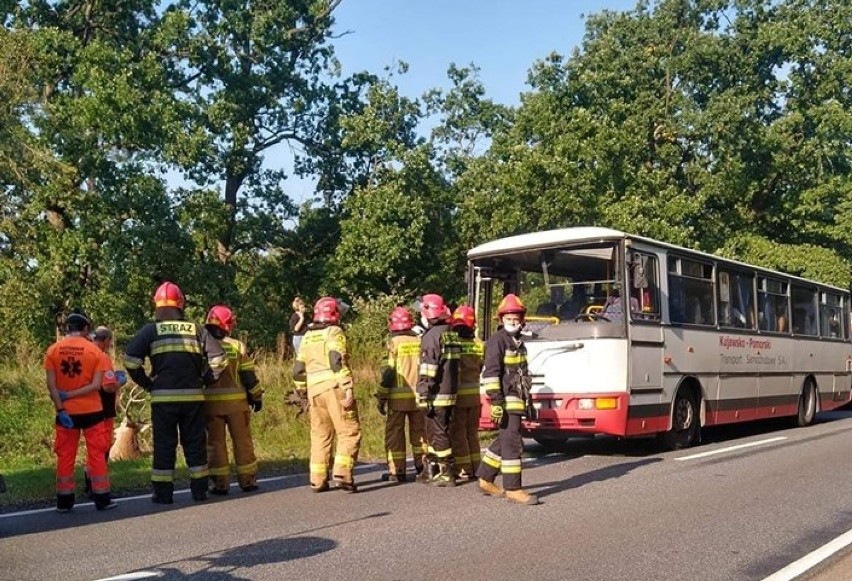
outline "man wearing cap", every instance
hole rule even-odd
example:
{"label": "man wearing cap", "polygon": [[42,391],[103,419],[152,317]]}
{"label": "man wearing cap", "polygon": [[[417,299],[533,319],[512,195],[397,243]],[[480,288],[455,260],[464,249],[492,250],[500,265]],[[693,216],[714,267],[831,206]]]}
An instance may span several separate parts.
{"label": "man wearing cap", "polygon": [[[119,390],[126,382],[126,374],[122,371],[115,371],[109,353],[112,347],[112,332],[107,326],[98,326],[92,334],[92,342],[100,349],[101,366],[103,373],[102,385],[99,390],[104,416],[104,423],[110,438],[105,457],[108,464],[116,413],[116,400]],[[91,481],[88,472],[84,470],[86,495],[91,494]]]}
{"label": "man wearing cap", "polygon": [[81,432],[86,442],[86,466],[92,482],[92,495],[97,510],[107,510],[117,506],[110,498],[110,486],[105,455],[108,451],[110,435],[103,421],[104,417],[102,403],[98,393],[104,373],[101,353],[89,339],[90,321],[84,313],[77,311],[70,313],[66,319],[67,335],[48,348],[44,361],[48,391],[56,409],[55,443],[54,448],[57,457],[56,480],[57,499],[56,510],[62,513],[70,512],[75,504],[74,466]]}

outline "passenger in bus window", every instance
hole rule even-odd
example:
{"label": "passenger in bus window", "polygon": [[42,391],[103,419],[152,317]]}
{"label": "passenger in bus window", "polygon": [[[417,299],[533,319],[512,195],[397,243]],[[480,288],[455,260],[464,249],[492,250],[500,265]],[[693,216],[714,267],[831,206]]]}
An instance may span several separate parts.
{"label": "passenger in bus window", "polygon": [[561,320],[572,320],[584,310],[588,301],[585,285],[574,285],[572,289],[572,296],[558,308],[558,315]]}
{"label": "passenger in bus window", "polygon": [[558,308],[555,302],[544,302],[539,305],[536,310],[536,315],[541,316],[545,316],[549,317],[553,316],[557,316],[557,312]]}
{"label": "passenger in bus window", "polygon": [[838,315],[836,310],[832,309],[828,315],[828,325],[827,323],[829,337],[836,338],[840,336],[840,323]]}
{"label": "passenger in bus window", "polygon": [[[612,322],[622,323],[624,319],[623,303],[621,298],[619,289],[614,289],[609,297],[604,304],[604,308],[601,314]],[[630,305],[631,311],[635,312],[639,311],[639,305],[637,299],[634,297],[630,297]]]}

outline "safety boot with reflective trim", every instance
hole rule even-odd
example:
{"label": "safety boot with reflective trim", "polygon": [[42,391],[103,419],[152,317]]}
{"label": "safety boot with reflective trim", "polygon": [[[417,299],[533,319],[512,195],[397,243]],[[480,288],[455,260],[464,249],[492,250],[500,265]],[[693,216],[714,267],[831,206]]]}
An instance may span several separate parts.
{"label": "safety boot with reflective trim", "polygon": [[430,482],[433,486],[442,487],[452,487],[456,486],[456,482],[451,463],[446,462],[438,462],[437,465],[438,469],[437,473],[434,473]]}
{"label": "safety boot with reflective trim", "polygon": [[479,478],[479,487],[481,492],[486,495],[496,497],[501,497],[504,493],[504,489],[492,482],[488,481],[483,478]]}
{"label": "safety boot with reflective trim", "polygon": [[329,485],[327,481],[320,484],[311,484],[310,487],[312,493],[320,493],[329,490]]}
{"label": "safety boot with reflective trim", "polygon": [[521,489],[517,490],[505,490],[505,497],[511,502],[523,505],[527,505],[530,506],[539,504],[538,496],[532,495]]}

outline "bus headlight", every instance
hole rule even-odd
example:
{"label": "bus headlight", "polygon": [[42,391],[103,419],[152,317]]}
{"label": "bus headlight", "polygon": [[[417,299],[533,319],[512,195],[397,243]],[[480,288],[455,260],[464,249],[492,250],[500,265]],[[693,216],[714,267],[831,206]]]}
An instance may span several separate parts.
{"label": "bus headlight", "polygon": [[612,410],[617,409],[618,405],[618,398],[608,397],[602,398],[585,398],[577,400],[577,410]]}

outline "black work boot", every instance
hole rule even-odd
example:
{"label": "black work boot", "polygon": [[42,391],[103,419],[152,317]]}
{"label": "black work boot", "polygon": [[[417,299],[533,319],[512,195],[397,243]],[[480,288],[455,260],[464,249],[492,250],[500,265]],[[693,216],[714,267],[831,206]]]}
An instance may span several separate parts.
{"label": "black work boot", "polygon": [[71,494],[57,494],[56,511],[60,513],[66,513],[71,512],[74,506],[75,502],[75,496],[72,492]]}
{"label": "black work boot", "polygon": [[153,495],[152,496],[152,502],[158,504],[173,504],[173,494],[174,486],[173,482],[152,482]]}
{"label": "black work boot", "polygon": [[109,510],[116,508],[118,504],[111,500],[111,496],[110,493],[93,493],[92,496],[96,509],[100,511]]}
{"label": "black work boot", "polygon": [[207,491],[208,493],[209,480],[207,476],[202,478],[195,478],[190,480],[190,489],[194,502],[202,502],[208,499]]}

